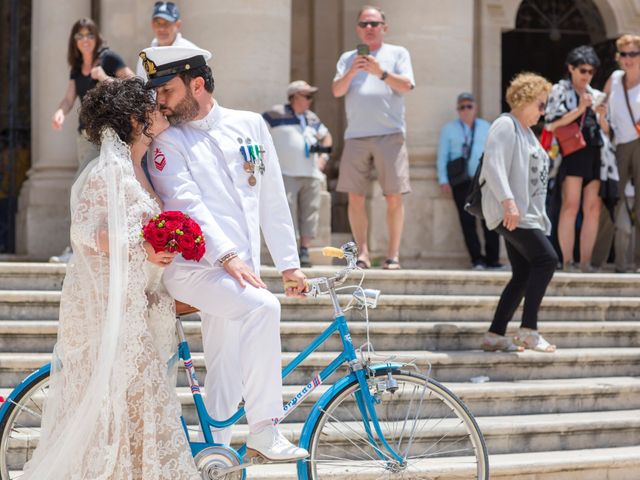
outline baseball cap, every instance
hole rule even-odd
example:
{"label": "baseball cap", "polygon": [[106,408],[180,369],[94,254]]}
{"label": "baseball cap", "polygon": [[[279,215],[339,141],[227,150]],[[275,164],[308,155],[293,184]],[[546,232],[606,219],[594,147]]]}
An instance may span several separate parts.
{"label": "baseball cap", "polygon": [[472,93],[467,92],[463,92],[458,95],[457,99],[457,103],[462,103],[460,102],[466,101],[475,102],[475,98]]}
{"label": "baseball cap", "polygon": [[317,87],[309,85],[306,81],[302,80],[297,80],[290,83],[287,88],[287,98],[297,93],[314,93],[318,91]]}
{"label": "baseball cap", "polygon": [[212,56],[210,52],[196,47],[174,46],[160,46],[145,48],[139,55],[141,59],[149,80],[148,86],[155,88],[171,80],[179,73],[206,65],[206,63]]}
{"label": "baseball cap", "polygon": [[177,5],[173,2],[157,1],[154,5],[153,13],[152,18],[162,18],[170,22],[175,22],[180,19],[180,14]]}

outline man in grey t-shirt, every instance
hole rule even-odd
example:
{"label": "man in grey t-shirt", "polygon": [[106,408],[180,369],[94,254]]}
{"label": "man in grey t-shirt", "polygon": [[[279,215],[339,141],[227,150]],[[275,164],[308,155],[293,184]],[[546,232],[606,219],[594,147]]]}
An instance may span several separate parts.
{"label": "man in grey t-shirt", "polygon": [[368,222],[365,205],[365,197],[370,178],[372,166],[374,165],[386,200],[389,241],[384,269],[399,269],[399,250],[404,221],[404,209],[402,195],[410,192],[408,156],[405,141],[404,103],[403,94],[413,89],[415,85],[409,52],[404,47],[382,43],[387,30],[384,12],[375,7],[367,6],[360,9],[356,31],[365,48],[344,52],[338,62],[332,90],[335,97],[346,96],[347,128],[345,132],[345,144],[341,160],[337,190],[349,193],[348,215],[352,232],[360,251],[358,266],[367,269],[370,265],[367,236]]}

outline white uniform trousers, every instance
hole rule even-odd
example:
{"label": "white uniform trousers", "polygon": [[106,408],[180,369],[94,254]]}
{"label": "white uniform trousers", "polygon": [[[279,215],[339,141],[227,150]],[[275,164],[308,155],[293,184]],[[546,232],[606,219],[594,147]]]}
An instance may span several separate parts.
{"label": "white uniform trousers", "polygon": [[[174,267],[164,278],[167,289],[174,298],[198,308],[201,312],[204,354],[207,371],[205,382],[205,404],[212,417],[217,420],[227,419],[236,412],[239,403],[244,399],[247,421],[250,426],[279,417],[283,414],[281,369],[280,304],[276,297],[266,289],[258,289],[248,285],[244,289],[224,271],[200,270],[188,270]],[[216,442],[229,444],[231,437],[231,428],[213,432]]]}

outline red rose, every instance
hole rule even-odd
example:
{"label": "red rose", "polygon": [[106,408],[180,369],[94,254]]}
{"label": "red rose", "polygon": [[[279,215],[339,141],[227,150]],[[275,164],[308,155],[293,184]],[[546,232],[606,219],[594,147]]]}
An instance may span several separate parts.
{"label": "red rose", "polygon": [[200,260],[204,255],[206,250],[204,241],[202,241],[196,244],[196,251],[194,256],[194,260],[196,261],[200,261]]}
{"label": "red rose", "polygon": [[175,232],[176,229],[181,229],[182,225],[182,222],[175,220],[167,220],[165,223],[164,228],[171,232]]}
{"label": "red rose", "polygon": [[160,218],[166,220],[166,221],[171,220],[176,220],[181,222],[186,218],[185,214],[179,211],[166,211],[160,214]]}
{"label": "red rose", "polygon": [[200,236],[202,236],[202,232],[201,228],[198,223],[197,223],[191,219],[188,219],[185,223],[185,228],[188,228],[189,231],[193,233],[195,237]]}
{"label": "red rose", "polygon": [[[177,236],[177,241],[183,254],[184,255],[194,250],[195,248],[195,239],[192,235],[188,234],[185,234]],[[186,256],[184,257],[189,259]]]}
{"label": "red rose", "polygon": [[157,228],[151,232],[149,238],[145,237],[154,248],[155,251],[158,252],[165,250],[166,245],[170,239],[170,235],[168,230],[164,228]]}

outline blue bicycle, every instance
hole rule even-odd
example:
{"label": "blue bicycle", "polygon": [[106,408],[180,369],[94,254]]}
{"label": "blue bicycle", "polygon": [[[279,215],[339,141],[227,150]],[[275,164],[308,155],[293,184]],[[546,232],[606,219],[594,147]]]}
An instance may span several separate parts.
{"label": "blue bicycle", "polygon": [[[282,370],[285,379],[334,334],[339,336],[343,350],[321,372],[312,376],[307,384],[284,406],[284,416],[277,421],[283,423],[316,390],[317,401],[312,405],[304,423],[287,423],[297,437],[297,443],[310,452],[310,457],[296,463],[298,479],[357,478],[489,479],[489,465],[486,445],[482,434],[471,412],[455,394],[410,363],[400,363],[397,358],[374,362],[376,355],[368,341],[359,349],[354,348],[344,312],[350,308],[362,309],[368,327],[368,309],[376,306],[379,292],[362,288],[362,279],[358,285],[342,286],[351,273],[356,270],[357,249],[354,243],[348,243],[339,248],[325,248],[324,254],[347,259],[347,265],[333,276],[308,280],[308,297],[329,296],[334,307],[334,319],[330,326]],[[180,343],[177,354],[182,359],[195,406],[198,422],[198,428],[188,428],[183,418],[185,433],[189,439],[196,464],[204,480],[244,480],[250,467],[267,462],[261,457],[248,458],[245,445],[224,446],[214,442],[210,428],[225,428],[240,422],[244,415],[244,408],[240,408],[230,419],[214,420],[206,411],[188,343],[183,329],[181,316],[195,311],[182,303],[176,323]],[[24,464],[37,446],[42,406],[47,396],[50,365],[45,365],[28,377],[15,388],[0,408],[0,479],[19,479]],[[327,379],[344,365],[348,368],[347,374],[326,387]],[[348,305],[342,309],[340,292],[349,292]]]}

